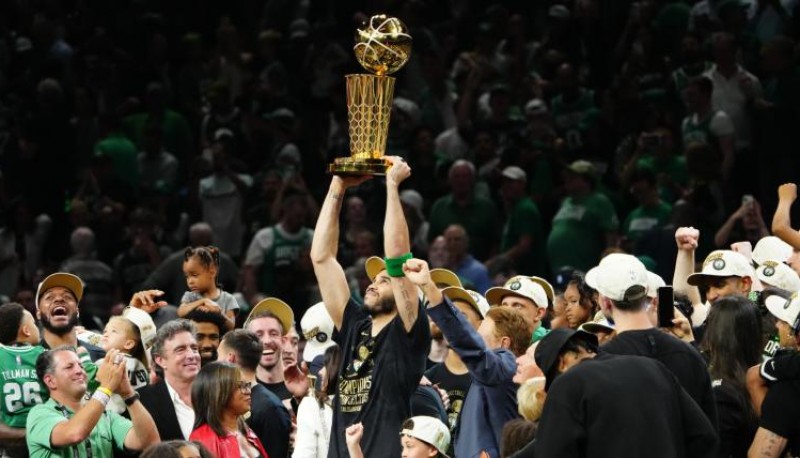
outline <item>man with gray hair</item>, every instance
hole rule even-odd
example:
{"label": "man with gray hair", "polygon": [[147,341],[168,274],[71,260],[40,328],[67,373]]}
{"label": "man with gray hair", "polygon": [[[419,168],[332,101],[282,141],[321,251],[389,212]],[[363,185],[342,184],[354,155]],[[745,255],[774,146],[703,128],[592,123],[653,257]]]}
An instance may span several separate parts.
{"label": "man with gray hair", "polygon": [[162,440],[186,440],[193,429],[195,417],[191,399],[191,386],[200,368],[200,357],[196,335],[196,325],[187,319],[177,319],[167,323],[158,330],[151,352],[153,361],[163,373],[163,380],[158,383],[142,388],[139,392],[142,402],[156,422]]}
{"label": "man with gray hair", "polygon": [[[107,354],[104,363],[98,370],[96,378],[100,385],[86,403],[82,402],[87,392],[88,376],[82,367],[77,353],[71,347],[58,347],[41,354],[36,361],[36,372],[41,383],[47,387],[50,397],[48,401],[32,408],[28,416],[26,440],[31,458],[78,456],[112,457],[114,448],[118,451],[139,451],[151,444],[159,442],[159,434],[153,419],[147,409],[142,405],[126,374],[125,358],[116,350],[110,350]],[[105,410],[112,394],[119,394],[125,401],[130,420]]]}
{"label": "man with gray hair", "polygon": [[476,195],[475,190],[476,171],[474,165],[469,161],[461,159],[454,162],[448,171],[448,183],[451,192],[437,200],[433,205],[430,213],[428,238],[429,242],[442,235],[447,227],[453,224],[457,224],[464,227],[470,239],[469,251],[479,260],[485,260],[499,238],[499,223],[498,211],[495,204],[488,198]]}
{"label": "man with gray hair", "polygon": [[[165,292],[163,300],[172,305],[179,304],[182,296],[186,290],[186,283],[182,269],[185,250],[181,249],[169,255],[149,276],[143,284],[143,289],[157,289]],[[237,265],[227,253],[220,252],[219,260],[218,281],[224,291],[236,291],[236,286],[238,281],[239,269]],[[199,222],[192,225],[189,229],[189,245],[193,247],[213,245],[214,234],[210,224],[203,222]],[[159,321],[154,319],[159,326]]]}

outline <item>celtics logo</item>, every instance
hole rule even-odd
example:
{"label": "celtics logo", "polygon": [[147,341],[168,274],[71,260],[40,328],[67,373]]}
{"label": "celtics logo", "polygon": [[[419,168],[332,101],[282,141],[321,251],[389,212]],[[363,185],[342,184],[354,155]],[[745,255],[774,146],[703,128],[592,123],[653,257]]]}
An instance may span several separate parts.
{"label": "celtics logo", "polygon": [[776,272],[775,268],[777,265],[777,263],[770,261],[766,261],[764,264],[765,267],[763,271],[763,275],[767,277],[769,277],[773,276]]}
{"label": "celtics logo", "polygon": [[726,264],[724,260],[720,258],[721,259],[715,259],[712,263],[712,267],[716,270],[722,270],[725,268]]}
{"label": "celtics logo", "polygon": [[510,284],[509,289],[516,291],[520,289],[522,285],[521,284],[519,281],[514,281],[514,282]]}

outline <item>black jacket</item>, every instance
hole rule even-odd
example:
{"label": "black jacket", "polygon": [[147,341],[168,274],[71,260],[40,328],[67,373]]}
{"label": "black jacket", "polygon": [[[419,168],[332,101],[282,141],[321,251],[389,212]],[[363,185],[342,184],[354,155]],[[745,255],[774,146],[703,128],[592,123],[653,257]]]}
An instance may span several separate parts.
{"label": "black jacket", "polygon": [[162,441],[175,440],[186,440],[182,433],[174,407],[166,382],[162,381],[154,385],[149,385],[140,389],[138,392],[143,405],[151,415],[157,427],[160,437]]}

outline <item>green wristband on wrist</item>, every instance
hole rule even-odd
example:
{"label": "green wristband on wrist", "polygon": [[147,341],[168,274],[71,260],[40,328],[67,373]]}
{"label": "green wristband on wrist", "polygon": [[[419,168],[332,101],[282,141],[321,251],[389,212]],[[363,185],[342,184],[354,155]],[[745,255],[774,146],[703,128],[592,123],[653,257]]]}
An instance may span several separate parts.
{"label": "green wristband on wrist", "polygon": [[384,258],[386,269],[387,274],[391,277],[404,277],[403,266],[405,262],[413,257],[412,253],[407,253],[401,256],[393,258]]}

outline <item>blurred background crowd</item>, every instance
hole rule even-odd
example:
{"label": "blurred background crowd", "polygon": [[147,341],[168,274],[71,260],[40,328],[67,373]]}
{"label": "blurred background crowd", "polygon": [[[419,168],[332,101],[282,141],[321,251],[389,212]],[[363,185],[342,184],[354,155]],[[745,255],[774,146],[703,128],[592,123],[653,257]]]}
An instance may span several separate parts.
{"label": "blurred background crowd", "polygon": [[[344,74],[362,72],[352,54],[354,31],[371,14],[384,13],[404,20],[414,39],[412,58],[398,76],[386,154],[403,156],[414,170],[402,193],[416,256],[457,272],[466,284],[482,292],[518,273],[543,276],[562,289],[574,271],[587,271],[607,249],[635,253],[650,270],[671,279],[675,256],[674,228],[691,225],[701,229],[698,258],[733,241],[756,241],[768,233],[765,222],[777,205],[777,185],[794,179],[800,166],[798,126],[800,99],[797,40],[800,2],[793,0],[644,0],[474,1],[242,0],[231,2],[200,0],[8,0],[0,8],[0,294],[31,306],[34,286],[51,271],[75,272],[86,284],[84,324],[101,325],[133,292],[148,288],[164,289],[168,303],[177,304],[186,286],[181,271],[184,246],[214,245],[221,249],[219,280],[225,291],[236,292],[243,311],[264,296],[282,297],[299,315],[319,298],[308,255],[316,212],[327,185],[326,166],[335,157],[349,154]],[[358,300],[369,281],[362,269],[364,257],[380,255],[384,184],[375,178],[348,195],[342,217],[340,260],[350,270],[353,293]]]}

